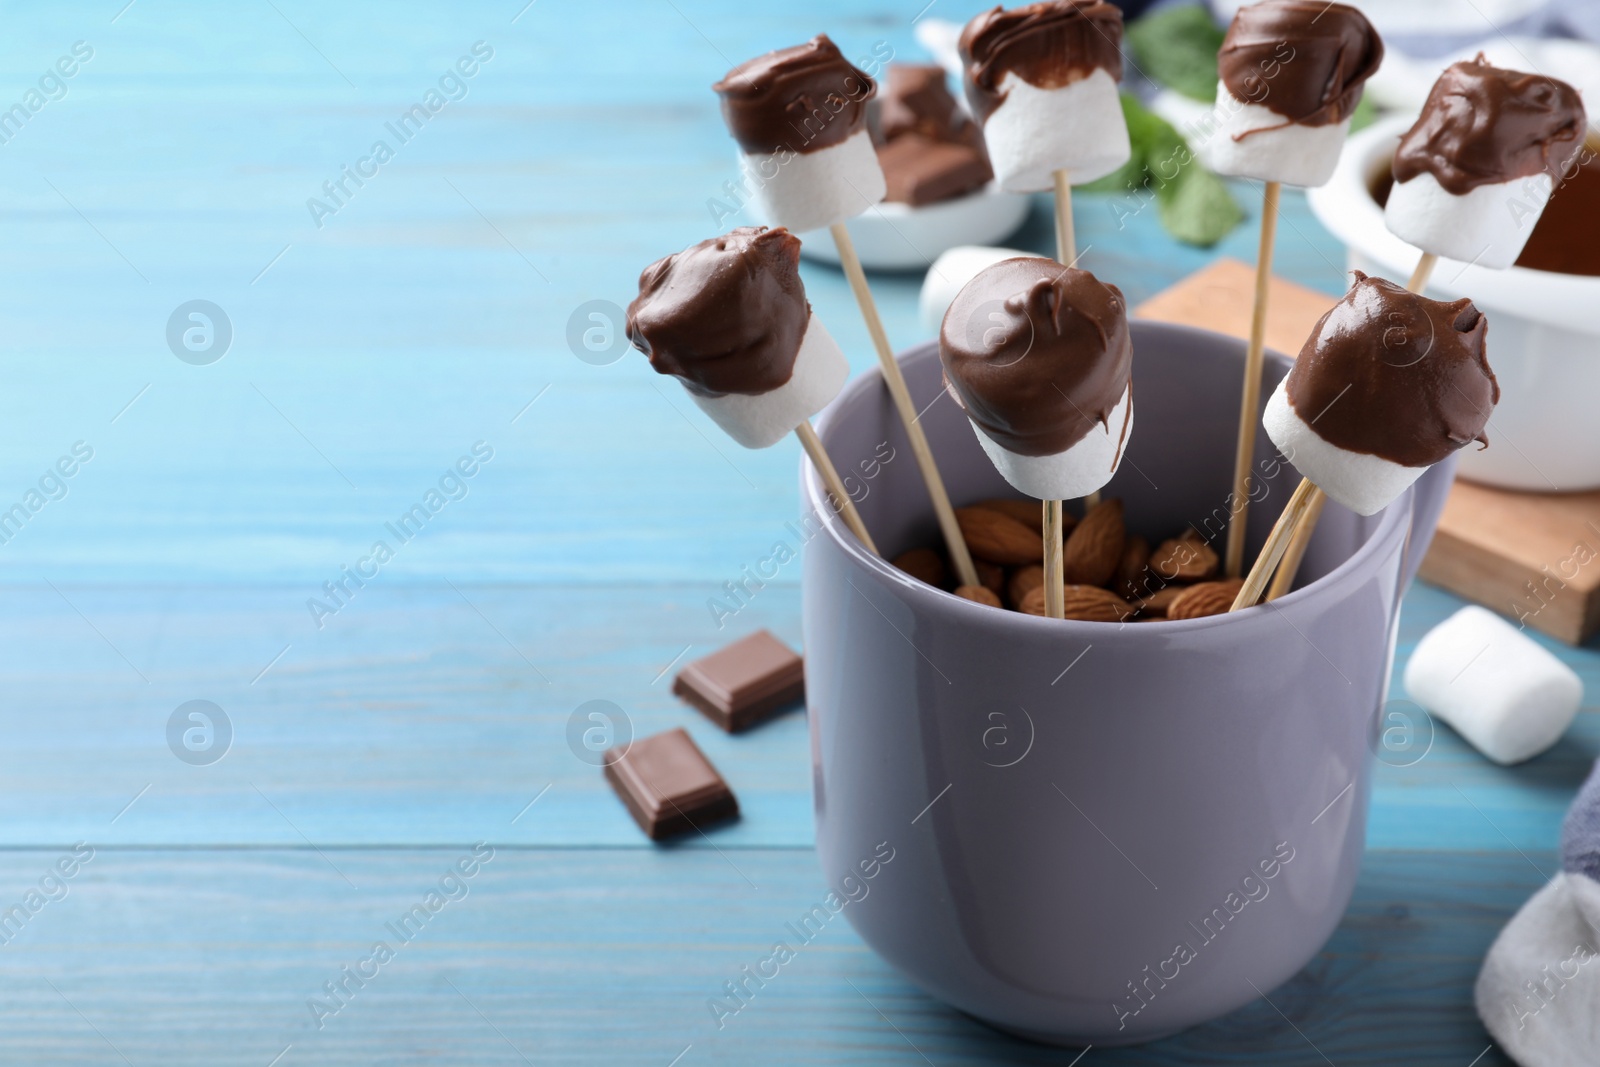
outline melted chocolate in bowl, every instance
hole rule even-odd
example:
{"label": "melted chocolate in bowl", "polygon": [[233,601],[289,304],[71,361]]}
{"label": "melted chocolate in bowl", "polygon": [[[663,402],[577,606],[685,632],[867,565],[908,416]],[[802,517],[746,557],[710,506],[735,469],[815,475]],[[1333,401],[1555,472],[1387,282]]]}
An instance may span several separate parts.
{"label": "melted chocolate in bowl", "polygon": [[[1600,160],[1591,159],[1572,171],[1558,188],[1536,224],[1527,244],[1516,262],[1516,267],[1584,276],[1600,276]],[[1371,186],[1372,197],[1381,206],[1385,205],[1394,182],[1391,169],[1386,165]]]}

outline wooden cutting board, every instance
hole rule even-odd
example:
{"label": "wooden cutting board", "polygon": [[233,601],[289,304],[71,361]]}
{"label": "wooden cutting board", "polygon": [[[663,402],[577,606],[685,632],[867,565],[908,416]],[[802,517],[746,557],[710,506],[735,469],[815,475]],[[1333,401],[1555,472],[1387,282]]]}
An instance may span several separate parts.
{"label": "wooden cutting board", "polygon": [[[1600,629],[1600,492],[1552,494],[1514,492],[1458,481],[1448,499],[1432,546],[1420,569],[1421,578],[1563,641],[1578,645]],[[1243,338],[1248,337],[1254,281],[1253,267],[1233,259],[1220,259],[1135,308],[1137,317],[1197,326]],[[1268,347],[1293,356],[1335,298],[1274,277],[1271,288],[1266,339]]]}

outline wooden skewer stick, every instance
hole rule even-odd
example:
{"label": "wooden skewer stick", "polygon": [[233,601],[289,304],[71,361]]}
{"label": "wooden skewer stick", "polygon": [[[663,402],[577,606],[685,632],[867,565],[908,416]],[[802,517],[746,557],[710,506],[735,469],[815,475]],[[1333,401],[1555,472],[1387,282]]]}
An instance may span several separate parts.
{"label": "wooden skewer stick", "polygon": [[816,467],[835,502],[846,524],[867,549],[875,555],[880,555],[837,471],[810,422],[805,420],[796,427],[795,432],[812,463]]}
{"label": "wooden skewer stick", "polygon": [[1270,578],[1283,557],[1296,531],[1323,493],[1310,479],[1302,479],[1278,519],[1230,609],[1236,611],[1255,605],[1260,598]]}
{"label": "wooden skewer stick", "polygon": [[1318,494],[1309,509],[1303,522],[1297,527],[1269,588],[1266,599],[1272,601],[1289,592],[1293,585],[1308,545],[1327,499],[1325,494]]}
{"label": "wooden skewer stick", "polygon": [[1432,253],[1423,252],[1406,286],[1407,290],[1415,294],[1421,294],[1431,276],[1439,257]]}
{"label": "wooden skewer stick", "polygon": [[1055,217],[1058,252],[1056,260],[1070,267],[1076,258],[1075,239],[1071,206],[1072,202],[1069,170],[1059,169],[1053,172],[1055,203]]}
{"label": "wooden skewer stick", "polygon": [[[1062,563],[1064,555],[1063,502],[1059,500],[1045,500],[1044,505],[1044,581],[1046,617],[1064,619],[1063,570]],[[1072,212],[1070,173],[1064,168],[1053,171],[1057,249],[1057,262],[1070,267],[1077,257]],[[1100,495],[1097,489],[1086,498],[1086,510],[1098,504]]]}
{"label": "wooden skewer stick", "polygon": [[979,578],[927,440],[901,370],[892,350],[860,262],[845,224],[837,223],[829,227],[839,253],[842,267],[856,298],[879,358],[884,379],[902,422],[927,489],[953,565],[962,585],[982,585]]}
{"label": "wooden skewer stick", "polygon": [[1064,619],[1064,589],[1063,566],[1064,549],[1063,504],[1058,500],[1044,500],[1043,504],[1043,526],[1044,548],[1043,571],[1045,610],[1047,618]]}
{"label": "wooden skewer stick", "polygon": [[1262,217],[1250,335],[1245,365],[1232,491],[1231,514],[1225,548],[1225,572],[1228,577],[1238,577],[1242,572],[1249,501],[1249,481],[1255,445],[1264,350],[1266,319],[1281,185],[1273,180],[1264,184]]}

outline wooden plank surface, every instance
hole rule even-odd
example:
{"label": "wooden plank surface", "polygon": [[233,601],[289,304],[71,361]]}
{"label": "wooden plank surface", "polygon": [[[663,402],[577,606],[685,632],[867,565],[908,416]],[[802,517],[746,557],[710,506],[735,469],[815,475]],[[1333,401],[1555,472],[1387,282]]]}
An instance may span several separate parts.
{"label": "wooden plank surface", "polygon": [[[727,0],[587,5],[561,0],[397,8],[284,0],[253,7],[119,1],[107,7],[44,5],[14,11],[0,45],[0,101],[17,100],[77,40],[95,55],[1,149],[0,502],[9,507],[80,440],[95,453],[0,549],[0,899],[18,899],[74,841],[98,850],[81,874],[0,951],[0,1058],[15,1063],[619,1063],[1071,1063],[1074,1056],[997,1036],[903,983],[840,923],[725,1031],[712,1029],[703,1002],[822,889],[812,845],[809,751],[801,712],[729,739],[669,696],[670,665],[757,625],[799,641],[797,574],[786,571],[723,631],[704,606],[798,514],[795,446],[741,452],[635,355],[602,366],[579,359],[567,341],[568,320],[589,300],[626,304],[645,263],[714,232],[708,203],[737,172],[709,84],[736,60],[827,30],[854,56],[882,42],[911,59],[917,9],[829,0],[755,5]],[[1087,1054],[1094,1063],[1469,1064],[1487,1045],[1466,996],[1484,945],[1547,871],[1562,811],[1600,746],[1592,702],[1566,740],[1522,768],[1487,765],[1443,727],[1414,751],[1380,751],[1366,866],[1351,915],[1308,971],[1231,1018],[1146,1048]],[[575,708],[613,700],[640,733],[685,724],[738,790],[745,817],[704,840],[650,847],[565,734]],[[1084,263],[1140,303],[1220,256],[1253,259],[1253,225],[1206,251],[1172,243],[1147,203],[1083,195],[1075,205]],[[478,881],[340,1013],[315,1030],[306,1003],[477,840],[500,850]],[[494,50],[463,89],[318,228],[306,206],[479,40]],[[339,611],[318,621],[308,606],[479,441],[494,455]],[[1295,193],[1284,196],[1277,263],[1284,276],[1325,295],[1343,291],[1343,254]],[[197,367],[174,356],[165,329],[176,307],[198,297],[222,306],[234,337],[221,361]],[[234,730],[228,755],[205,767],[178,760],[166,735],[175,708],[196,698],[221,706]],[[805,263],[808,296],[859,372],[875,361],[842,274]],[[895,345],[918,342],[915,275],[873,279]],[[1421,586],[1408,595],[1398,658],[1460,601]],[[1041,197],[1012,245],[1050,250],[1050,205]],[[1600,656],[1556,649],[1600,693]],[[932,13],[963,20],[984,5],[964,2]],[[1253,218],[1259,190],[1237,187]]]}
{"label": "wooden plank surface", "polygon": [[[0,619],[0,669],[19,701],[8,712],[8,743],[0,752],[0,842],[44,846],[87,839],[128,846],[360,846],[463,843],[488,835],[508,844],[648,847],[595,768],[568,747],[567,723],[587,700],[612,700],[639,735],[686,726],[739,793],[745,817],[716,835],[718,846],[807,846],[813,841],[808,746],[803,712],[793,711],[750,733],[730,738],[669,694],[670,666],[762,625],[798,646],[798,590],[791,582],[767,587],[725,631],[712,625],[704,587],[493,586],[414,583],[375,587],[308,641],[298,637],[293,593],[280,587],[9,587],[0,593],[12,610]],[[1378,848],[1470,850],[1551,846],[1569,798],[1600,748],[1600,715],[1584,714],[1557,750],[1528,765],[1507,769],[1483,761],[1448,728],[1434,730],[1404,695],[1399,676],[1411,646],[1461,602],[1421,585],[1405,603],[1392,694],[1395,712],[1413,717],[1422,749],[1383,753],[1368,841]],[[175,708],[194,698],[213,701],[232,722],[233,747],[219,762],[197,767],[175,760],[165,730]],[[1591,694],[1600,693],[1600,656],[1568,654]],[[535,819],[508,820],[547,786]],[[1461,804],[1459,789],[1472,796],[1481,814]]]}
{"label": "wooden plank surface", "polygon": [[[706,1004],[827,893],[809,850],[523,850],[501,847],[457,884],[425,925],[392,926],[467,855],[467,849],[191,852],[98,850],[67,885],[67,895],[44,906],[0,952],[0,1018],[9,1060],[31,1064],[126,1063],[229,1065],[377,1063],[570,1064],[606,1063],[791,1064],[1069,1064],[1077,1052],[1047,1049],[998,1034],[909,986],[858,940],[844,916],[834,917],[740,1012],[717,1021]],[[1140,1048],[1090,1050],[1081,1062],[1108,1065],[1220,1063],[1284,1067],[1361,1063],[1433,1065],[1502,1064],[1462,995],[1489,940],[1554,861],[1546,851],[1509,863],[1496,854],[1440,852],[1425,856],[1379,851],[1369,854],[1350,914],[1316,963],[1262,1000],[1207,1026]],[[0,853],[0,882],[19,894],[58,858],[55,852]],[[369,978],[334,1000],[324,983],[344,981],[345,966]],[[379,941],[394,958],[370,964]]]}
{"label": "wooden plank surface", "polygon": [[1526,625],[1570,643],[1582,643],[1600,627],[1600,517],[1600,492],[1561,494],[1523,493],[1460,482],[1454,488],[1441,517],[1439,534],[1421,568],[1423,577]]}
{"label": "wooden plank surface", "polygon": [[[1230,258],[1221,258],[1135,307],[1134,314],[1140,318],[1198,326],[1238,337],[1248,338],[1253,310],[1255,275],[1254,264]],[[1268,348],[1292,357],[1298,353],[1320,318],[1333,306],[1336,297],[1275,276],[1270,281],[1265,339]]]}

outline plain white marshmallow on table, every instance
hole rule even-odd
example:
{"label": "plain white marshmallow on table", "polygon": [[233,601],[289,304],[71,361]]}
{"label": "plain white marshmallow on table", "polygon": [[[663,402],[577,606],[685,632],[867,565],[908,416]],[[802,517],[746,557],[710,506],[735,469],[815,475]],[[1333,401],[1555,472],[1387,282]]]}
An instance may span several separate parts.
{"label": "plain white marshmallow on table", "polygon": [[759,395],[733,394],[706,397],[689,389],[689,396],[738,444],[751,449],[766,448],[776,443],[820,411],[838,395],[849,377],[849,365],[840,348],[816,317],[811,315],[789,380],[778,388]]}
{"label": "plain white marshmallow on table", "polygon": [[997,183],[1007,192],[1035,192],[1054,188],[1054,171],[1065,169],[1073,186],[1087,183],[1114,172],[1131,158],[1131,147],[1116,80],[1105,70],[1098,67],[1088,75],[1058,88],[1039,89],[1008,70],[998,83],[1003,100],[983,123],[984,138]]}
{"label": "plain white marshmallow on table", "polygon": [[1445,258],[1498,270],[1511,267],[1521,252],[1553,191],[1553,181],[1547,173],[1477,187],[1460,196],[1443,188],[1432,174],[1425,172],[1392,187],[1383,217],[1388,230],[1418,249]]}
{"label": "plain white marshmallow on table", "polygon": [[1335,172],[1351,120],[1319,126],[1308,125],[1292,121],[1263,106],[1238,99],[1219,81],[1215,111],[1216,128],[1201,153],[1206,164],[1219,174],[1309,188],[1325,185]]}
{"label": "plain white marshmallow on table", "polygon": [[869,134],[863,128],[839,143],[810,152],[740,153],[743,170],[758,210],[769,225],[783,226],[794,232],[823,229],[861,214],[886,197],[887,183]]}
{"label": "plain white marshmallow on table", "polygon": [[1037,257],[1036,253],[1004,248],[969,245],[952,247],[940,254],[932,264],[923,282],[919,296],[919,318],[924,330],[937,335],[947,311],[961,289],[982,271],[995,264],[1013,258]]}
{"label": "plain white marshmallow on table", "polygon": [[1576,672],[1500,616],[1478,606],[1468,606],[1430,631],[1418,644],[1405,670],[1404,683],[1410,697],[1432,714],[1447,723],[1483,754],[1501,764],[1515,764],[1541,753],[1555,743],[1570,726],[1583,700],[1583,686]]}
{"label": "plain white marshmallow on table", "polygon": [[1331,499],[1363,516],[1370,516],[1385,508],[1419,478],[1428,468],[1401,465],[1375,455],[1347,450],[1327,441],[1295,411],[1288,397],[1286,377],[1272,394],[1264,411],[1262,425],[1270,440],[1296,467]]}
{"label": "plain white marshmallow on table", "polygon": [[1132,429],[1131,385],[1125,391],[1105,423],[1092,425],[1086,436],[1060,453],[1038,456],[1015,453],[996,442],[973,422],[973,428],[980,444],[1002,477],[1014,488],[1026,495],[1042,500],[1064,500],[1084,497],[1102,488],[1114,476]]}

